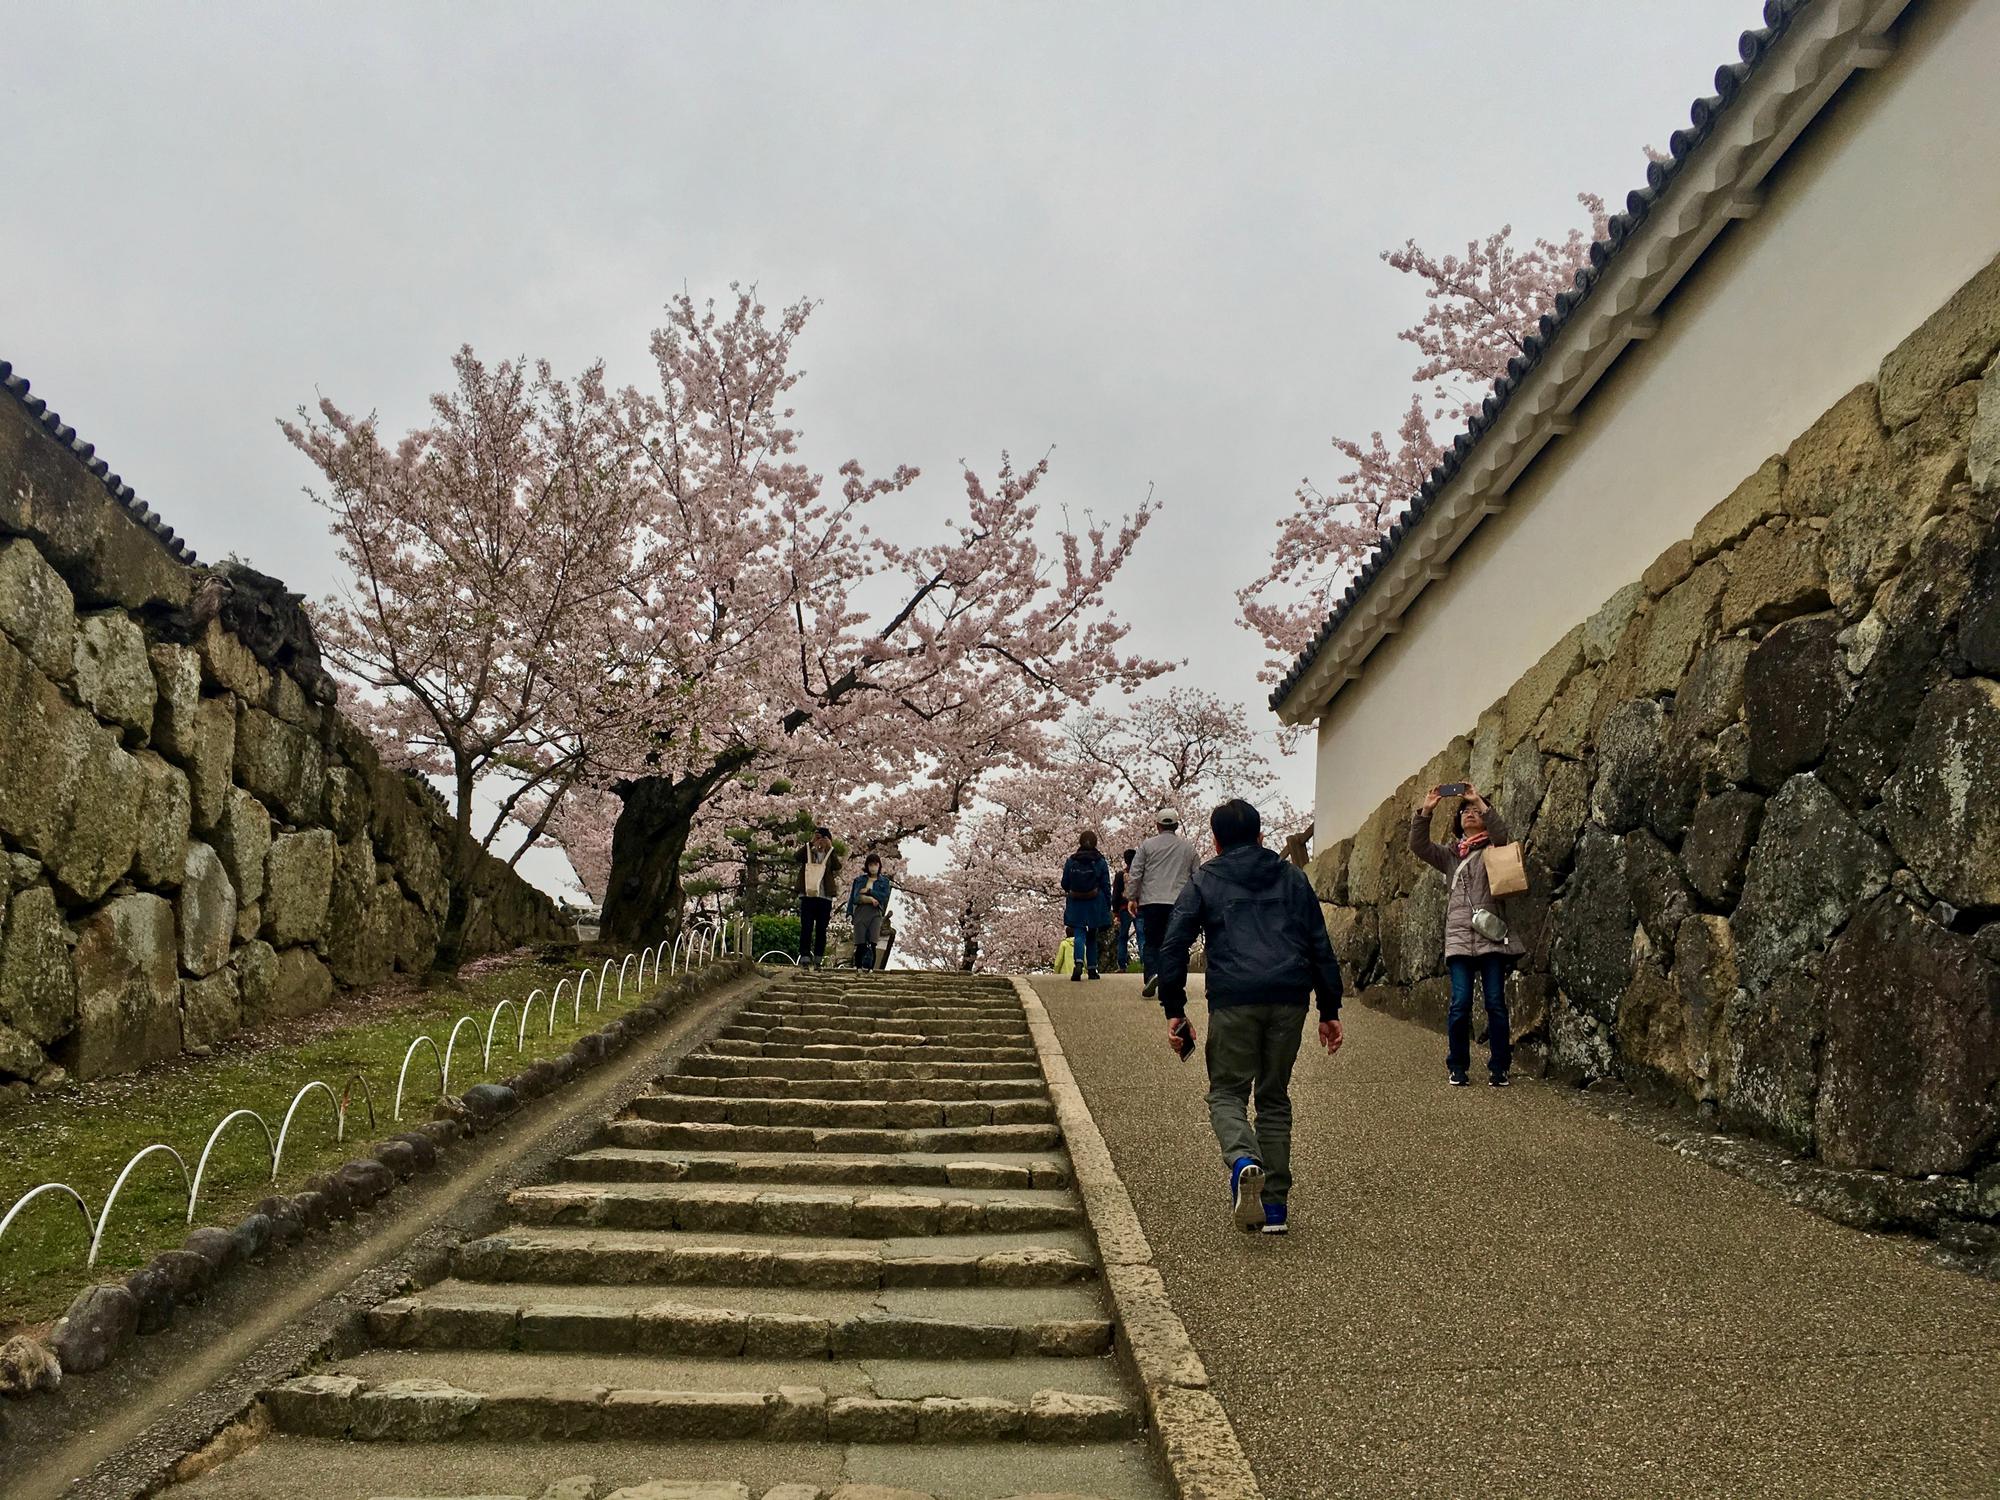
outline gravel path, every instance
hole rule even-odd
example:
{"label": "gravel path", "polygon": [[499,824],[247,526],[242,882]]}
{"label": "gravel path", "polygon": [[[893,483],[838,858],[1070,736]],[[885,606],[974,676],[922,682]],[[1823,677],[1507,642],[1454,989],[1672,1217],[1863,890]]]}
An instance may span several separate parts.
{"label": "gravel path", "polygon": [[1077,1078],[1133,1197],[1172,1295],[1270,1500],[1331,1496],[1660,1497],[1995,1496],[2000,1485],[2000,1288],[1930,1266],[1896,1240],[1857,1233],[1806,1213],[1603,1119],[1553,1086],[1446,1088],[1438,1035],[1350,1004],[1347,1048],[1332,1061],[1309,1042],[1295,1078],[1294,1232],[1285,1240],[1243,1235],[1228,1223],[1198,1057],[1183,1066],[1165,1048],[1160,1012],[1130,976],[1088,984],[1037,980]]}

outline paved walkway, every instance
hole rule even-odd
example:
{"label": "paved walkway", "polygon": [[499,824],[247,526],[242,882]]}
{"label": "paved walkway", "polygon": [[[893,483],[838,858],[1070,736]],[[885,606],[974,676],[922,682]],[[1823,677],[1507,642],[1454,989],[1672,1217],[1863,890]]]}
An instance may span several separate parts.
{"label": "paved walkway", "polygon": [[1074,1071],[1136,1204],[1171,1293],[1270,1500],[1322,1497],[1702,1497],[1993,1496],[2000,1492],[2000,1288],[1930,1266],[1896,1241],[1860,1234],[1807,1214],[1606,1120],[1552,1087],[1446,1089],[1438,1035],[1350,1005],[1347,1049],[1334,1061],[1310,1046],[1297,1072],[1294,1231],[1285,1241],[1242,1234],[1227,1223],[1199,1056],[1183,1066],[1166,1050],[1158,1006],[1122,975],[1093,985],[1037,980]]}

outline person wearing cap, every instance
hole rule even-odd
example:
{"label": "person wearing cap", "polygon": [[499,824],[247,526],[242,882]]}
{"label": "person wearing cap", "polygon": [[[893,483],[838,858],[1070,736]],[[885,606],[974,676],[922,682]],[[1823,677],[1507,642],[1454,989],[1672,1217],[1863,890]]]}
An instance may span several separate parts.
{"label": "person wearing cap", "polygon": [[1171,1047],[1185,1058],[1195,1043],[1186,1013],[1189,951],[1198,935],[1206,940],[1207,1105],[1228,1176],[1232,1216],[1239,1228],[1278,1236],[1289,1231],[1291,1112],[1289,1086],[1312,999],[1317,1001],[1319,1041],[1330,1057],[1342,1047],[1341,977],[1315,892],[1302,870],[1263,846],[1258,809],[1240,798],[1217,806],[1209,820],[1217,855],[1194,873],[1180,893],[1157,956],[1159,993]]}
{"label": "person wearing cap", "polygon": [[1169,807],[1156,813],[1157,832],[1140,844],[1132,863],[1127,884],[1131,912],[1138,920],[1142,970],[1145,975],[1144,993],[1149,997],[1157,993],[1159,951],[1173,906],[1200,861],[1195,845],[1179,834],[1180,814]]}
{"label": "person wearing cap", "polygon": [[816,827],[812,840],[797,852],[793,859],[799,868],[800,936],[799,959],[801,967],[817,967],[823,962],[833,902],[840,890],[841,860],[828,826]]}

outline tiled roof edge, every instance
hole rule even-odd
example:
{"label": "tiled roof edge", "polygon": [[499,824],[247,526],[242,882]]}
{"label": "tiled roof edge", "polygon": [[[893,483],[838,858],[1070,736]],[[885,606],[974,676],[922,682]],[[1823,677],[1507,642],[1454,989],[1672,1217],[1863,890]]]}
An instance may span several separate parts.
{"label": "tiled roof edge", "polygon": [[0,359],[0,388],[26,410],[32,419],[85,466],[111,496],[136,522],[153,534],[175,560],[190,567],[199,564],[195,553],[117,474],[110,471],[107,463],[96,455],[94,445],[82,440],[43,399],[30,394],[30,381],[16,374],[10,362]]}
{"label": "tiled roof edge", "polygon": [[1553,310],[1543,315],[1521,354],[1512,358],[1462,432],[1446,447],[1442,459],[1365,560],[1318,631],[1268,697],[1269,707],[1278,710],[1399,548],[1404,537],[1459,472],[1469,455],[1505,408],[1511,396],[1601,279],[1602,273],[1676,177],[1687,159],[1708,135],[1793,21],[1813,0],[1767,0],[1763,8],[1765,27],[1742,32],[1738,45],[1739,59],[1716,69],[1714,94],[1692,102],[1689,125],[1670,134],[1668,160],[1649,163],[1645,185],[1627,194],[1625,210],[1609,219],[1604,237],[1590,245],[1587,264],[1577,271],[1573,287],[1557,296]]}

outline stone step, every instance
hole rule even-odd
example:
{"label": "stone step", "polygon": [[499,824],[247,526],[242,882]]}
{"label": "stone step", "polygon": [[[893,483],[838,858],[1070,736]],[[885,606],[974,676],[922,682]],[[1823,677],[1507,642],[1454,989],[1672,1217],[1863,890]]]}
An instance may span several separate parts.
{"label": "stone step", "polygon": [[832,1042],[820,1043],[769,1042],[719,1037],[702,1049],[712,1055],[830,1061],[1005,1063],[1034,1066],[1037,1057],[1031,1045],[966,1047],[929,1044],[905,1045],[864,1045]]}
{"label": "stone step", "polygon": [[654,1088],[679,1095],[715,1098],[765,1098],[797,1095],[836,1100],[1006,1100],[1047,1097],[1046,1086],[1038,1079],[900,1079],[834,1078],[803,1081],[765,1073],[733,1077],[675,1074],[654,1079]]}
{"label": "stone step", "polygon": [[815,1034],[807,1039],[842,1041],[912,1040],[973,1045],[994,1042],[1021,1044],[1031,1036],[1023,1019],[981,1021],[925,1020],[895,1013],[859,1014],[838,1011],[800,1014],[766,1010],[746,1010],[734,1016],[722,1036],[750,1028],[767,1034],[770,1039],[786,1039],[769,1033],[797,1032]]}
{"label": "stone step", "polygon": [[738,1015],[779,1017],[791,1019],[822,1018],[830,1020],[877,1019],[915,1025],[945,1025],[981,1028],[990,1026],[1019,1027],[1025,1023],[1025,1015],[1018,1004],[976,1007],[964,1006],[894,1005],[871,1006],[831,1001],[773,998],[767,995],[751,1001]]}
{"label": "stone step", "polygon": [[1020,1082],[1037,1088],[1043,1084],[1037,1065],[1029,1060],[1011,1060],[999,1063],[909,1060],[838,1060],[822,1058],[763,1057],[753,1053],[734,1056],[701,1051],[684,1059],[679,1073],[689,1076],[775,1076],[796,1079],[836,1078],[841,1079],[927,1079],[940,1078]]}
{"label": "stone step", "polygon": [[518,1188],[508,1195],[507,1204],[517,1222],[534,1225],[601,1226],[606,1228],[874,1238],[1021,1232],[1073,1228],[1085,1222],[1079,1201],[1068,1191],[947,1190],[942,1195],[863,1189],[779,1189],[721,1184],[562,1184]]}
{"label": "stone step", "polygon": [[561,1166],[562,1179],[573,1182],[756,1182],[888,1187],[1060,1188],[1071,1185],[1067,1167],[1060,1157],[1022,1153],[1011,1160],[999,1152],[971,1159],[912,1153],[801,1154],[788,1152],[703,1152],[604,1147],[572,1155]]}
{"label": "stone step", "polygon": [[419,1293],[381,1304],[368,1313],[369,1336],[379,1348],[658,1354],[720,1358],[781,1356],[840,1359],[999,1359],[1017,1357],[1082,1358],[1110,1353],[1113,1325],[1086,1287],[880,1293],[760,1288],[686,1288],[664,1297],[659,1288],[542,1284],[527,1292],[517,1286],[449,1280]]}
{"label": "stone step", "polygon": [[820,1386],[734,1389],[707,1383],[690,1388],[514,1383],[494,1393],[466,1388],[432,1376],[379,1382],[333,1372],[294,1378],[264,1393],[276,1429],[286,1433],[360,1441],[531,1440],[549,1435],[568,1439],[838,1441],[874,1443],[1027,1441],[1050,1444],[1116,1440],[1140,1431],[1140,1409],[1128,1399],[1043,1388],[1018,1401],[994,1396],[942,1397],[834,1396]]}
{"label": "stone step", "polygon": [[1055,1115],[1047,1097],[980,1100],[944,1100],[926,1097],[895,1099],[833,1099],[802,1091],[774,1096],[720,1097],[674,1093],[646,1093],[634,1098],[627,1113],[637,1118],[666,1123],[722,1123],[787,1126],[856,1126],[880,1129],[931,1129],[948,1127],[1050,1123]]}
{"label": "stone step", "polygon": [[836,1442],[541,1440],[524,1443],[431,1442],[356,1443],[274,1434],[241,1455],[171,1492],[188,1500],[1027,1500],[1061,1494],[1063,1500],[1166,1500],[1167,1493],[1144,1440],[1057,1444],[1014,1443],[865,1445]]}
{"label": "stone step", "polygon": [[734,1151],[802,1151],[951,1154],[991,1151],[1013,1152],[1051,1150],[1060,1146],[1060,1131],[1052,1124],[989,1125],[926,1129],[873,1129],[862,1127],[758,1126],[721,1123],[666,1122],[621,1117],[606,1125],[602,1144],[628,1147],[714,1149]]}
{"label": "stone step", "polygon": [[566,1282],[596,1284],[686,1284],[863,1289],[926,1287],[998,1287],[1061,1286],[1098,1278],[1096,1254],[1084,1233],[1058,1230],[1039,1232],[1027,1243],[1019,1233],[883,1238],[770,1235],[523,1226],[509,1229],[455,1247],[451,1271],[461,1279],[488,1282]]}
{"label": "stone step", "polygon": [[885,1020],[836,1025],[798,1025],[784,1020],[759,1022],[738,1019],[716,1033],[719,1040],[812,1045],[929,1047],[976,1048],[1018,1048],[1031,1045],[1025,1026],[1002,1033],[983,1032],[939,1036],[914,1027],[899,1027]]}

